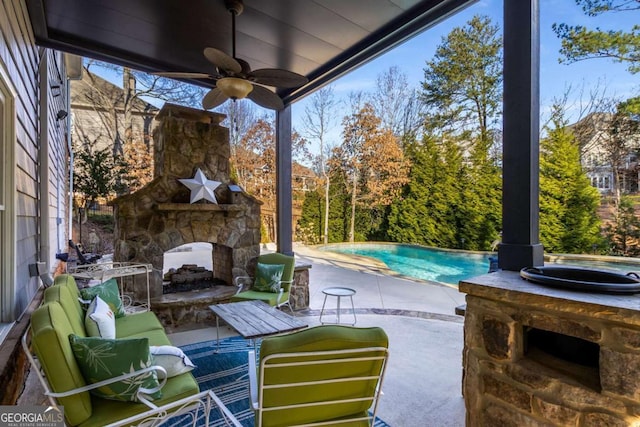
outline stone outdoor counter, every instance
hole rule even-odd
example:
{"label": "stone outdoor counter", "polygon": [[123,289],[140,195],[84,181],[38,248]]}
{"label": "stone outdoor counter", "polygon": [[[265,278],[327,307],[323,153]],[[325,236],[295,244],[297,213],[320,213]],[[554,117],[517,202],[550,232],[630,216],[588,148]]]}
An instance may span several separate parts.
{"label": "stone outdoor counter", "polygon": [[459,288],[466,296],[463,390],[467,413],[467,426],[640,426],[640,297],[635,295],[611,295],[576,292],[537,285],[521,279],[519,273],[499,271],[460,282]]}

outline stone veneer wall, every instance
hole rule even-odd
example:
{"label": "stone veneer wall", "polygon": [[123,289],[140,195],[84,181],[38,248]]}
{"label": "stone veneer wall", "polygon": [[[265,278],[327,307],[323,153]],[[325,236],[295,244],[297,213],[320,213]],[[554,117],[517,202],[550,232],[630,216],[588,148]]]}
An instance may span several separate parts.
{"label": "stone veneer wall", "polygon": [[295,268],[293,282],[290,291],[290,305],[293,310],[301,310],[309,307],[309,282],[310,284],[309,274],[310,264],[296,264]]}
{"label": "stone veneer wall", "polygon": [[[544,426],[611,427],[640,425],[640,307],[640,297],[580,293],[545,287],[522,280],[517,272],[497,272],[461,282],[459,291],[467,293],[467,305],[465,317],[463,363],[464,367],[463,390],[467,413],[467,426]],[[555,332],[568,337],[576,337],[599,345],[599,368],[590,369],[574,363],[546,363],[525,353],[526,328]]]}
{"label": "stone veneer wall", "polygon": [[[159,297],[162,293],[162,272],[164,252],[181,245],[194,242],[208,242],[232,248],[232,262],[229,268],[234,277],[248,274],[247,263],[259,254],[260,232],[260,202],[245,193],[231,195],[228,186],[230,182],[229,167],[230,147],[228,137],[228,129],[219,125],[225,115],[166,104],[156,118],[161,121],[154,134],[155,146],[154,158],[155,164],[154,180],[137,192],[117,198],[114,202],[115,227],[114,260],[153,264],[151,279],[151,298]],[[208,179],[222,182],[215,192],[218,205],[203,201],[190,204],[190,190],[177,180],[181,178],[192,178],[197,168],[201,169]],[[145,299],[146,283],[142,277],[136,277],[134,293],[137,299]]]}

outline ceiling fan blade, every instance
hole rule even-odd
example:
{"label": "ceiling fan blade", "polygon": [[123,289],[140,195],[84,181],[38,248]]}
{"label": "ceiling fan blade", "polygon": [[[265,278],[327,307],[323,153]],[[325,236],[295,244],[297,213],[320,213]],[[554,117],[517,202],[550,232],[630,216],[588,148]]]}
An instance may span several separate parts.
{"label": "ceiling fan blade", "polygon": [[268,89],[264,87],[257,85],[253,85],[253,90],[246,96],[260,106],[268,109],[279,110],[284,109],[284,104],[282,100],[279,96]]}
{"label": "ceiling fan blade", "polygon": [[239,73],[243,70],[241,64],[232,57],[221,51],[214,48],[208,47],[204,49],[204,55],[206,58],[208,60],[218,68],[223,70],[228,71],[235,73]]}
{"label": "ceiling fan blade", "polygon": [[294,72],[282,69],[259,69],[251,72],[247,75],[248,79],[257,83],[270,86],[285,88],[292,88],[301,86],[307,83],[308,79],[304,76]]}
{"label": "ceiling fan blade", "polygon": [[214,108],[220,105],[225,102],[228,98],[220,89],[214,88],[207,93],[203,98],[202,103],[203,108],[207,110]]}
{"label": "ceiling fan blade", "polygon": [[197,79],[202,78],[215,78],[211,75],[206,73],[184,72],[157,72],[151,74],[162,77],[181,79],[186,79],[193,78]]}

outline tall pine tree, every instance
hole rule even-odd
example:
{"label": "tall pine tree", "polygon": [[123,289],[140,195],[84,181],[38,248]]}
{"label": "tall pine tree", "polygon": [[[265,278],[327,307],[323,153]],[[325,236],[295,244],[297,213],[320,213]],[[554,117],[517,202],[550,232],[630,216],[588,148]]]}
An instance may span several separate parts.
{"label": "tall pine tree", "polygon": [[574,136],[564,120],[560,107],[555,106],[552,122],[554,127],[550,129],[547,137],[541,140],[540,176],[540,239],[546,251],[558,253],[581,253],[590,252],[601,243],[599,226],[600,222],[597,214],[600,198],[598,191],[590,185],[589,179],[581,166],[579,148]]}

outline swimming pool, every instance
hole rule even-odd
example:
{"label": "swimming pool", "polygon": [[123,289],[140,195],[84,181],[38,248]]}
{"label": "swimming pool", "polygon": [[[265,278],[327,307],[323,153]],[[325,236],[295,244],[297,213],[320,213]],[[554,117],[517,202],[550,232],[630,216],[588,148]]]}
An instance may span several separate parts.
{"label": "swimming pool", "polygon": [[369,243],[365,244],[349,244],[329,245],[319,248],[322,250],[346,254],[355,254],[375,258],[385,263],[390,269],[403,275],[425,280],[457,285],[460,280],[487,273],[489,269],[489,258],[493,254],[443,250],[413,245],[397,244],[378,244]]}
{"label": "swimming pool", "polygon": [[[406,276],[426,280],[457,285],[459,281],[489,272],[490,257],[497,257],[497,253],[486,253],[449,250],[405,244],[383,243],[357,243],[355,244],[337,244],[322,246],[321,250],[346,254],[352,254],[372,257],[385,263],[389,269]],[[555,264],[613,271],[625,274],[631,271],[640,273],[640,260],[627,258],[604,256],[570,255],[560,255],[550,254],[545,256],[545,265]]]}

